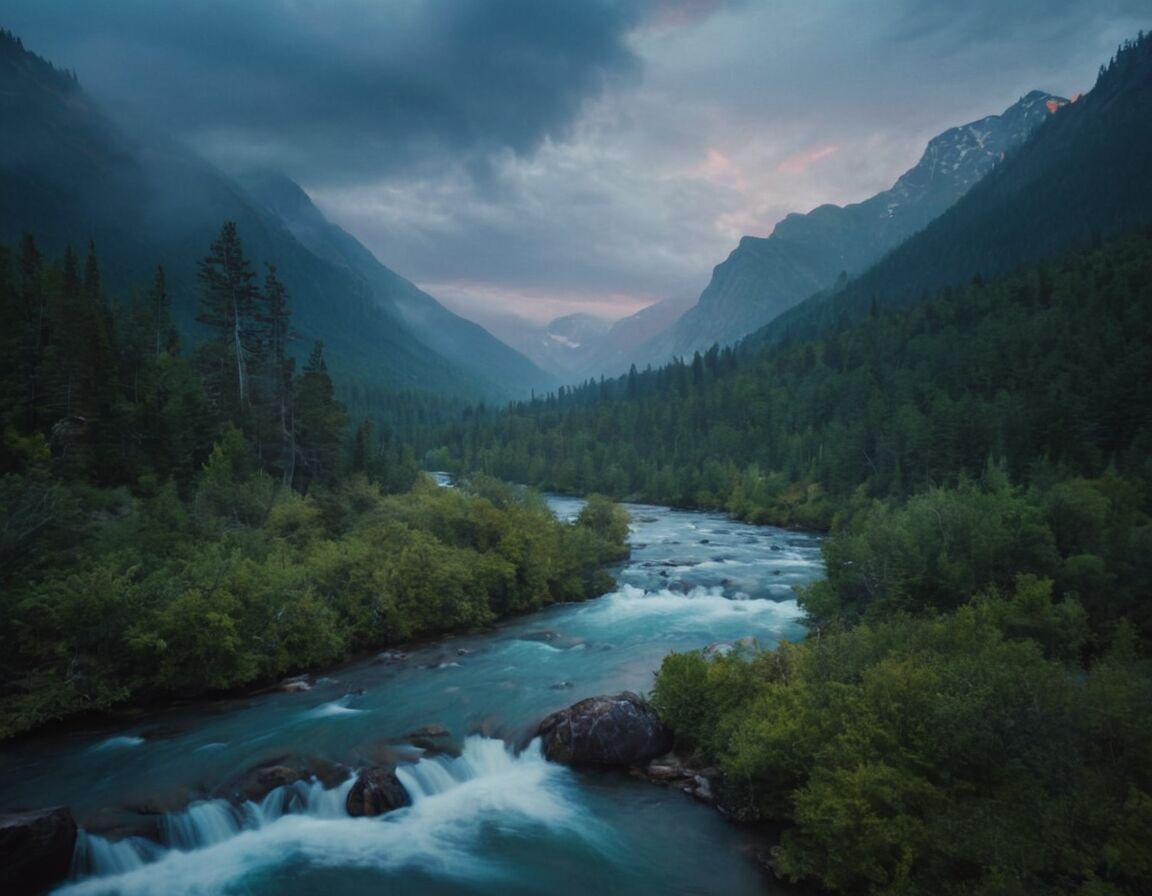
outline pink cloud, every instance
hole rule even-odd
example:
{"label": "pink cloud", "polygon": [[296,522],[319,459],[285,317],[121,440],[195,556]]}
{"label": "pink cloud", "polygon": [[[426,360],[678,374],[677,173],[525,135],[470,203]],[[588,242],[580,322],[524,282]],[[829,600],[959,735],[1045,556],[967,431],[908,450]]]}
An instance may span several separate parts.
{"label": "pink cloud", "polygon": [[613,320],[633,314],[659,300],[662,296],[621,292],[571,289],[526,288],[488,282],[452,280],[432,283],[426,282],[418,285],[443,304],[464,317],[477,320],[495,314],[513,317],[539,324],[544,324],[560,316],[577,312],[587,313]]}
{"label": "pink cloud", "polygon": [[743,173],[738,164],[728,155],[718,148],[710,147],[706,153],[705,159],[691,169],[691,175],[741,190],[746,189],[747,183]]}
{"label": "pink cloud", "polygon": [[803,174],[814,164],[840,151],[840,146],[835,144],[824,144],[794,154],[781,161],[775,168],[775,173],[791,176],[798,176]]}

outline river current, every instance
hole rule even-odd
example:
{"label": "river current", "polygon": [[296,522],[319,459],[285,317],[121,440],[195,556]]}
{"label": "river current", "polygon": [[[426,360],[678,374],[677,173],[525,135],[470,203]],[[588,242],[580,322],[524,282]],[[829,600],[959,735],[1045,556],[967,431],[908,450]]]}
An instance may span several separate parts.
{"label": "river current", "polygon": [[[633,556],[616,574],[619,590],[590,602],[562,605],[500,624],[489,632],[444,639],[331,670],[304,693],[275,692],[140,715],[130,724],[29,739],[0,751],[0,808],[69,805],[82,828],[73,879],[57,892],[71,894],[447,894],[772,894],[773,886],[748,857],[749,834],[684,794],[615,773],[576,770],[544,761],[530,735],[543,715],[594,694],[649,690],[663,656],[751,636],[763,647],[805,635],[792,587],[823,575],[818,536],[737,523],[724,516],[631,504]],[[342,807],[353,778],[338,784],[322,772],[339,764],[354,770],[393,762],[414,804],[377,818],[349,818]],[[281,786],[256,803],[238,798],[237,783],[258,766],[302,764],[318,769],[322,779]],[[580,501],[552,497],[553,510],[563,519],[576,515]],[[444,753],[423,752],[412,740],[448,748]]]}

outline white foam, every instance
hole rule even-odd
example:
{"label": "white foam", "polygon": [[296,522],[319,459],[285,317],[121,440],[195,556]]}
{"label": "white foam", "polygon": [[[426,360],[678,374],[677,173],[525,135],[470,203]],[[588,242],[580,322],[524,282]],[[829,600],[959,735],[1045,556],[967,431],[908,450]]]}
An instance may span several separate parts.
{"label": "white foam", "polygon": [[94,745],[89,750],[93,752],[126,748],[138,746],[144,743],[145,739],[139,736],[122,735],[109,738]]}
{"label": "white foam", "polygon": [[606,828],[580,804],[574,774],[566,767],[545,761],[536,742],[518,756],[501,741],[474,736],[467,739],[460,758],[438,757],[400,768],[397,773],[413,798],[413,805],[378,818],[350,818],[343,814],[328,814],[336,800],[352,783],[325,793],[328,805],[315,804],[307,814],[273,816],[276,809],[252,806],[264,816],[259,827],[242,829],[225,838],[191,851],[171,850],[154,862],[107,876],[73,882],[58,892],[70,894],[113,894],[148,896],[158,893],[210,894],[243,889],[244,878],[293,859],[315,866],[388,870],[415,868],[441,876],[473,881],[502,875],[498,856],[491,855],[491,835],[521,837],[544,828],[594,844],[598,852],[613,850]]}
{"label": "white foam", "polygon": [[587,608],[588,613],[602,614],[614,624],[633,622],[648,617],[665,622],[681,617],[702,624],[721,622],[731,619],[771,626],[796,620],[804,615],[795,600],[731,599],[724,596],[724,590],[721,586],[697,587],[682,593],[667,590],[649,591],[625,584],[621,589],[606,596]]}
{"label": "white foam", "polygon": [[352,699],[352,695],[346,695],[338,700],[325,703],[310,710],[304,714],[306,718],[319,719],[362,714],[365,710],[352,708],[348,705]]}

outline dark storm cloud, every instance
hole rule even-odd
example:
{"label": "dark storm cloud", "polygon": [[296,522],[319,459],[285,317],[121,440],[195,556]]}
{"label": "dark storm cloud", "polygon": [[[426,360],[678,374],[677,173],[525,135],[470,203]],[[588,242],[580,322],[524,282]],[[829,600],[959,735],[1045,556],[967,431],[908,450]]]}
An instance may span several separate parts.
{"label": "dark storm cloud", "polygon": [[586,99],[638,74],[638,62],[625,40],[644,10],[641,3],[604,0],[436,0],[432,2],[398,2],[298,0],[201,0],[192,4],[128,0],[56,2],[14,0],[6,14],[8,27],[23,35],[27,44],[77,72],[88,89],[120,106],[125,104],[219,158],[278,163],[309,179],[350,178],[432,161],[442,152],[481,160],[502,149],[526,155],[548,137],[561,138]]}
{"label": "dark storm cloud", "polygon": [[743,234],[767,235],[785,213],[859,200],[885,188],[917,160],[928,138],[949,127],[1001,111],[1033,88],[1068,94],[1087,89],[1120,42],[1152,24],[1145,0],[508,0],[3,0],[0,21],[54,63],[76,69],[85,87],[118,111],[131,101],[145,120],[189,140],[216,161],[277,167],[299,181],[330,217],[351,231],[387,264],[442,297],[497,304],[524,314],[527,305],[603,308],[699,289]]}

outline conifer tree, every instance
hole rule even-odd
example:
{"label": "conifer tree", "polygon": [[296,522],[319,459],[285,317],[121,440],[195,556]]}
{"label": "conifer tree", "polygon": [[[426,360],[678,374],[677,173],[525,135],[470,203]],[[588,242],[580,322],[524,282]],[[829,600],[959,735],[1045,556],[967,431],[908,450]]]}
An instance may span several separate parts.
{"label": "conifer tree", "polygon": [[323,343],[317,340],[300,377],[296,380],[296,444],[309,481],[330,482],[337,473],[342,439],[346,422],[345,408],[335,399],[333,386],[323,355]]}
{"label": "conifer tree", "polygon": [[206,350],[206,391],[218,418],[236,417],[243,422],[247,414],[250,394],[249,371],[250,363],[258,350],[255,306],[258,296],[254,274],[244,255],[234,221],[224,223],[219,238],[211,244],[209,254],[201,260],[198,274],[201,285],[201,309],[196,319],[215,331],[212,343]]}
{"label": "conifer tree", "polygon": [[167,289],[166,275],[162,265],[158,265],[154,277],[152,286],[148,296],[150,306],[154,356],[157,360],[164,353],[175,356],[179,351],[180,346],[179,335],[171,316],[171,301]]}
{"label": "conifer tree", "polygon": [[283,483],[290,485],[294,474],[295,456],[295,424],[293,416],[292,380],[294,371],[294,360],[287,353],[287,343],[291,336],[289,323],[290,315],[286,288],[278,278],[276,266],[268,262],[262,297],[262,308],[258,315],[262,333],[262,350],[269,400],[261,410],[261,430],[268,430],[268,444],[278,447],[277,456],[270,458],[274,466],[280,470]]}

